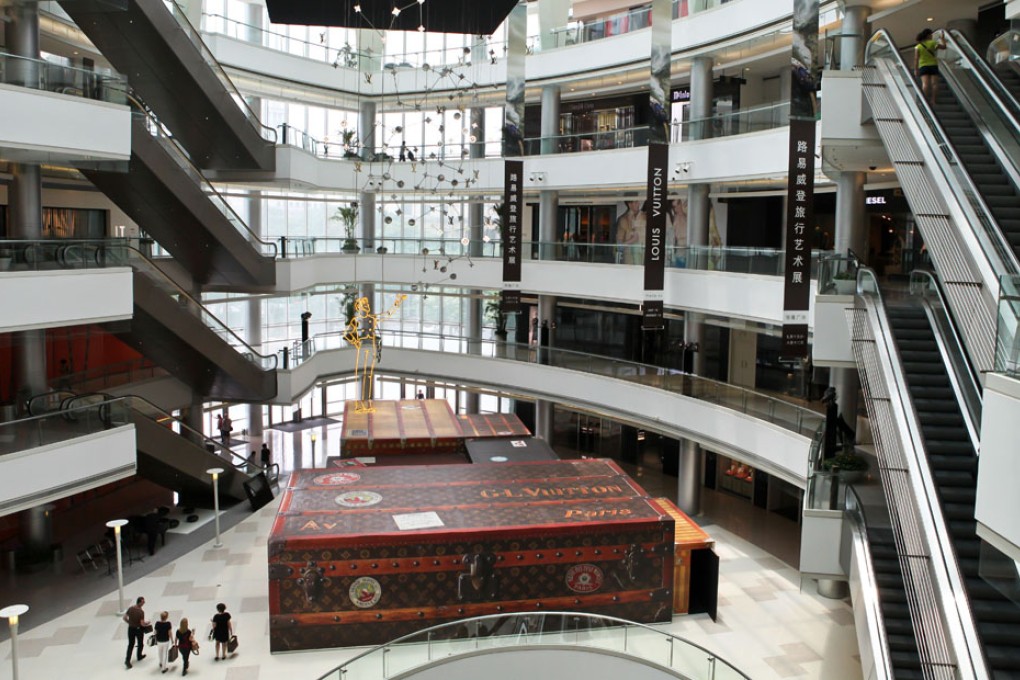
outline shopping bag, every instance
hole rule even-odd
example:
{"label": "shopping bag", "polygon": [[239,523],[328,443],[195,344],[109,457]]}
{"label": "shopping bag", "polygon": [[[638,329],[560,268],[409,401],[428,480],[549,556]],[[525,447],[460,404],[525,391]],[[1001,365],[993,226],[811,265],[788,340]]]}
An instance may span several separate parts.
{"label": "shopping bag", "polygon": [[228,653],[233,653],[237,650],[238,646],[238,640],[236,635],[234,635],[229,638],[227,645],[227,649]]}
{"label": "shopping bag", "polygon": [[176,661],[178,657],[179,651],[177,645],[172,645],[168,651],[167,659],[168,663],[172,663]]}

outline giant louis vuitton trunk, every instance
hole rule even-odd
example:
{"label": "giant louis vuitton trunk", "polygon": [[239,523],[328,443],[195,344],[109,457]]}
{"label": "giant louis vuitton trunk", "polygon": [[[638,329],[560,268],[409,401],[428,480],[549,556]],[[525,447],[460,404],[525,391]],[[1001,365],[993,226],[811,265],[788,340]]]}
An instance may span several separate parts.
{"label": "giant louis vuitton trunk", "polygon": [[438,623],[503,612],[579,611],[606,614],[644,623],[670,620],[672,613],[674,521],[610,460],[584,460],[496,464],[379,467],[296,472],[284,494],[269,542],[269,582],[272,652],[382,643]]}

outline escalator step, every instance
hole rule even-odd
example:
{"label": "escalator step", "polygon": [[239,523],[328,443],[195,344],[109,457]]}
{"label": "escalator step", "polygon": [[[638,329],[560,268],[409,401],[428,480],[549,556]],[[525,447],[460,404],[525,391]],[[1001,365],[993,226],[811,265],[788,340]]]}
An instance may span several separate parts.
{"label": "escalator step", "polygon": [[933,474],[936,482],[941,486],[949,487],[952,486],[960,486],[964,487],[976,484],[976,479],[971,473],[954,470],[934,469]]}
{"label": "escalator step", "polygon": [[887,632],[887,638],[889,649],[893,651],[912,652],[916,653],[917,649],[917,645],[915,637],[911,634],[891,634]]}
{"label": "escalator step", "polygon": [[[1011,671],[1020,671],[1020,657],[1015,646],[1011,645],[989,644],[985,641],[985,652],[989,665],[998,672],[1001,669]],[[994,677],[999,678],[1000,676],[997,672]]]}
{"label": "escalator step", "polygon": [[897,670],[895,674],[897,678],[902,677],[899,671],[900,667],[920,669],[920,659],[916,650],[912,652],[894,651],[890,651],[890,661]]}
{"label": "escalator step", "polygon": [[978,624],[978,629],[981,636],[985,643],[1002,644],[1012,644],[1016,645],[1020,644],[1020,624],[1002,623],[985,622]]}
{"label": "escalator step", "polygon": [[[942,505],[943,513],[947,520],[964,522],[974,518],[974,506],[971,504],[944,503]],[[965,536],[969,536],[969,532],[965,530],[960,532]]]}
{"label": "escalator step", "polygon": [[897,588],[889,588],[879,587],[879,594],[880,600],[884,603],[894,603],[905,604],[907,600],[905,591],[901,586]]}
{"label": "escalator step", "polygon": [[951,503],[966,504],[973,507],[976,499],[976,487],[973,483],[965,486],[940,485],[939,490],[940,497],[944,503]]}
{"label": "escalator step", "polygon": [[[956,442],[966,447],[970,447],[970,440],[966,431],[962,425],[956,426],[948,426],[937,424],[930,424],[926,423],[922,425],[922,433],[926,441]],[[942,420],[943,414],[939,414],[939,419]]]}

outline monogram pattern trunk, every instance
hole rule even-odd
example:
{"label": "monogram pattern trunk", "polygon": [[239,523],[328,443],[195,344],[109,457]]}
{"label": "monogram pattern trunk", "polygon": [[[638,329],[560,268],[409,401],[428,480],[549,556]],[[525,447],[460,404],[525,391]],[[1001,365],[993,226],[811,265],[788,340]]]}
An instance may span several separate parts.
{"label": "monogram pattern trunk", "polygon": [[378,467],[299,471],[292,476],[269,540],[270,621],[271,648],[273,652],[383,643],[430,626],[469,617],[512,612],[576,611],[606,614],[644,623],[667,621],[672,615],[674,552],[674,519],[610,460],[585,460],[494,464]]}

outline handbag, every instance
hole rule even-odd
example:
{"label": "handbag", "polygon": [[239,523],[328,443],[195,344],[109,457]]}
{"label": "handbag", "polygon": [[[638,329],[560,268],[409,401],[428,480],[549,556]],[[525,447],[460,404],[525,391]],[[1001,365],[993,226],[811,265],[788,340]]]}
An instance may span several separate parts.
{"label": "handbag", "polygon": [[191,649],[191,653],[196,656],[199,656],[200,646],[194,635],[194,631],[193,630],[190,639]]}
{"label": "handbag", "polygon": [[155,634],[151,634],[147,639],[147,640],[146,644],[151,647],[152,646],[156,646],[157,642]]}
{"label": "handbag", "polygon": [[232,635],[229,639],[227,645],[227,649],[228,653],[233,653],[237,650],[238,646],[238,640],[236,635]]}
{"label": "handbag", "polygon": [[177,645],[172,645],[168,651],[167,659],[168,663],[172,663],[176,661],[178,657],[179,651]]}
{"label": "handbag", "polygon": [[148,634],[153,633],[154,628],[152,624],[143,625],[141,629],[143,634]]}

